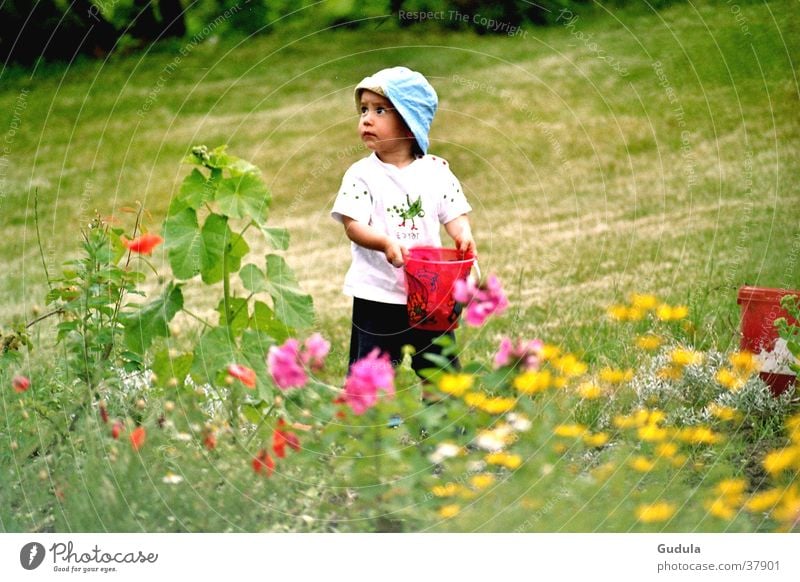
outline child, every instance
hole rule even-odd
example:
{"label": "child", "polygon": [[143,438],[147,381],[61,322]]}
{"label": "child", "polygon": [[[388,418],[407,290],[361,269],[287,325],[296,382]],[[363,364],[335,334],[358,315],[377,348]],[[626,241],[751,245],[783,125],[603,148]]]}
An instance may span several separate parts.
{"label": "child", "polygon": [[344,225],[346,235],[351,240],[352,263],[345,278],[344,293],[354,297],[349,361],[351,365],[368,354],[376,347],[389,354],[394,366],[402,359],[402,347],[408,343],[416,349],[411,363],[416,372],[431,365],[422,354],[441,352],[440,348],[430,343],[442,333],[410,328],[408,319],[403,267],[410,246],[441,246],[439,228],[441,223],[460,251],[477,254],[467,214],[471,210],[458,180],[451,172],[445,160],[427,154],[429,142],[428,134],[438,103],[436,92],[423,75],[404,67],[395,67],[382,70],[362,80],[355,89],[356,105],[360,113],[358,129],[362,142],[374,153],[352,165],[345,174],[331,213],[333,218]]}

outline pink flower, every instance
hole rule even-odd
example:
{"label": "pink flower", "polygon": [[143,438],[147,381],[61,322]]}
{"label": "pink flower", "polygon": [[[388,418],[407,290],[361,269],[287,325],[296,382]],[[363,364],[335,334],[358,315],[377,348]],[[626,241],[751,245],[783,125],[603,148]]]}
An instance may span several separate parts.
{"label": "pink flower", "polygon": [[350,369],[350,373],[345,383],[344,399],[356,415],[360,415],[377,403],[378,390],[382,390],[387,396],[393,396],[395,392],[394,387],[394,370],[391,364],[388,354],[380,355],[379,349],[375,348],[370,354],[353,364]]}
{"label": "pink flower", "polygon": [[281,346],[274,346],[270,347],[267,358],[268,369],[275,384],[282,390],[304,386],[309,379],[303,367],[299,351],[299,342],[295,339],[289,339]]}
{"label": "pink flower", "polygon": [[304,343],[304,349],[301,357],[304,364],[309,366],[314,371],[319,371],[324,365],[324,361],[330,350],[330,342],[326,341],[320,333],[315,333],[307,338]]}
{"label": "pink flower", "polygon": [[539,362],[539,355],[543,345],[542,340],[538,339],[526,341],[519,340],[516,347],[508,337],[504,337],[501,341],[500,345],[494,359],[494,365],[495,369],[510,365],[517,365],[518,362],[524,370],[528,370],[537,369]]}
{"label": "pink flower", "polygon": [[255,388],[256,384],[256,374],[251,368],[237,364],[230,364],[227,368],[228,375],[239,380],[247,387],[251,389]]}
{"label": "pink flower", "polygon": [[453,294],[455,300],[466,305],[465,321],[468,325],[477,327],[483,325],[489,316],[503,313],[508,306],[508,301],[504,293],[499,279],[493,275],[489,275],[485,283],[479,286],[471,279],[456,281]]}

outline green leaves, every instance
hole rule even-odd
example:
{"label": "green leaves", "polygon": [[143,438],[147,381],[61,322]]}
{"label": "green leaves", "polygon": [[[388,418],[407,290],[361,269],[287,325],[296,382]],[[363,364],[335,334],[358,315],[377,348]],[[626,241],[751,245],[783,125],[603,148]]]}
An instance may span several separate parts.
{"label": "green leaves", "polygon": [[200,272],[200,268],[203,243],[197,220],[196,210],[187,208],[168,218],[164,224],[164,233],[165,243],[164,247],[168,253],[168,258],[174,275],[179,279],[190,279]]}
{"label": "green leaves", "polygon": [[221,180],[216,198],[221,212],[229,216],[237,218],[251,217],[256,218],[265,216],[270,202],[271,196],[259,175],[252,173],[246,173],[242,175]]}
{"label": "green leaves", "polygon": [[130,350],[138,354],[143,354],[150,346],[156,337],[169,337],[169,331],[168,324],[179,310],[183,309],[183,298],[181,287],[173,283],[169,283],[160,297],[148,304],[143,305],[136,311],[126,314],[120,318],[125,328],[125,338],[126,344]]}
{"label": "green leaves", "polygon": [[289,326],[299,328],[306,328],[311,326],[314,320],[313,303],[311,296],[302,292],[293,273],[281,256],[271,254],[267,256],[267,289],[274,302],[274,310],[277,317]]}

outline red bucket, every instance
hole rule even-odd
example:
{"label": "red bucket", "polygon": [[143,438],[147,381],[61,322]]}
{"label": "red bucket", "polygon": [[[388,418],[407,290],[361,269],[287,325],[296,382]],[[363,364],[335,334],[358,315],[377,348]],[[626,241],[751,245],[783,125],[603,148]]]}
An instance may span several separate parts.
{"label": "red bucket", "polygon": [[797,321],[788,314],[780,305],[781,299],[786,295],[800,295],[800,291],[744,286],[739,289],[737,300],[742,310],[741,327],[742,336],[740,344],[741,350],[747,350],[757,355],[761,366],[760,376],[770,387],[773,394],[778,395],[790,388],[794,384],[796,376],[785,364],[793,359],[784,342],[778,342],[779,335],[773,323],[777,319],[783,317],[792,325],[798,325]]}
{"label": "red bucket", "polygon": [[409,255],[405,262],[405,279],[408,298],[407,305],[410,325],[415,328],[432,331],[448,331],[457,327],[459,314],[456,309],[453,293],[455,282],[460,279],[466,279],[474,263],[474,258],[454,249],[422,246],[409,249]]}

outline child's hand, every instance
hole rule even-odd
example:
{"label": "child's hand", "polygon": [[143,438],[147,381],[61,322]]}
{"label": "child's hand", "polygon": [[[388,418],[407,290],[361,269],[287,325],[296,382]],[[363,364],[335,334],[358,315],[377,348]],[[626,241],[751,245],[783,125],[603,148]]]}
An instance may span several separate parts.
{"label": "child's hand", "polygon": [[476,244],[472,234],[468,216],[464,214],[452,220],[444,225],[447,232],[455,242],[457,250],[467,255],[477,256]]}
{"label": "child's hand", "polygon": [[465,236],[459,236],[454,239],[455,245],[456,243],[456,248],[466,256],[477,256],[476,244],[470,232]]}
{"label": "child's hand", "polygon": [[408,249],[397,242],[390,239],[387,242],[384,251],[387,261],[395,267],[399,268],[403,266],[409,253]]}

